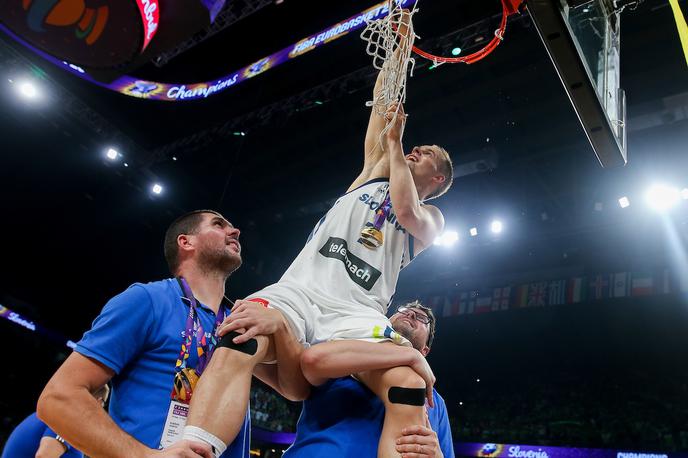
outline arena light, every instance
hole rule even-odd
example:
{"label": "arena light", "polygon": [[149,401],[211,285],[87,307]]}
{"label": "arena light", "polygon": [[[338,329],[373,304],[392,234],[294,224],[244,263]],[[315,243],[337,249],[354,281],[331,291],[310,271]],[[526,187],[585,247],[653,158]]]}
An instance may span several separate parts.
{"label": "arena light", "polygon": [[156,183],[152,186],[152,192],[157,195],[159,195],[162,193],[163,189],[163,188],[160,184]]}
{"label": "arena light", "polygon": [[38,98],[40,94],[36,85],[29,81],[17,81],[9,80],[11,84],[14,84],[17,92],[20,96],[26,99],[33,100]]}
{"label": "arena light", "polygon": [[473,228],[470,228],[469,232],[472,237],[474,237],[478,235],[478,229],[475,227],[471,227]]}
{"label": "arena light", "polygon": [[461,54],[462,50],[460,47],[456,47],[451,50],[451,54],[454,56],[459,56]]}
{"label": "arena light", "polygon": [[621,208],[627,208],[629,205],[630,207],[630,202],[628,198],[629,197],[624,196],[620,198],[619,197],[618,201]]}
{"label": "arena light", "polygon": [[493,220],[490,227],[492,232],[495,234],[500,234],[503,230],[503,224],[502,222],[498,220]]}
{"label": "arena light", "polygon": [[114,161],[115,160],[119,157],[119,155],[118,151],[112,148],[109,148],[106,153],[106,157],[110,160]]}
{"label": "arena light", "polygon": [[439,246],[448,246],[446,247],[452,246],[458,241],[459,237],[457,231],[448,230],[439,236],[435,238],[433,244]]}
{"label": "arena light", "polygon": [[680,198],[680,193],[677,188],[665,185],[659,184],[651,187],[646,194],[646,201],[651,207],[657,211],[665,211],[670,209],[677,204]]}

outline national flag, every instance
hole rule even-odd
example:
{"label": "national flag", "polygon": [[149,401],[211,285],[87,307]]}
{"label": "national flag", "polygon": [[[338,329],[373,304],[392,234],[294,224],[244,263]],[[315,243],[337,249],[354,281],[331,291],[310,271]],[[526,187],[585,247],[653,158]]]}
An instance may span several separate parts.
{"label": "national flag", "polygon": [[447,317],[452,315],[452,306],[451,297],[447,296],[444,303],[442,311],[442,315],[443,317]]}
{"label": "national flag", "polygon": [[548,305],[560,305],[566,303],[566,280],[557,280],[555,281],[549,282],[548,289]]}
{"label": "national flag", "polygon": [[426,305],[430,307],[435,315],[440,316],[443,314],[443,311],[446,300],[446,295],[435,295],[428,298]]}
{"label": "national flag", "polygon": [[459,315],[463,315],[468,313],[469,292],[462,292],[460,293],[459,306]]}
{"label": "national flag", "polygon": [[626,297],[630,295],[630,290],[631,286],[630,281],[630,274],[627,272],[619,272],[621,273],[616,273],[611,276],[613,280],[613,288],[611,288],[611,297]]}
{"label": "national flag", "polygon": [[496,288],[493,291],[493,295],[492,308],[494,311],[505,310],[509,309],[511,293],[511,286],[506,286],[508,287]]}
{"label": "national flag", "polygon": [[478,295],[478,291],[474,291],[469,292],[469,296],[468,303],[466,313],[471,314],[475,313],[475,309]]}
{"label": "national flag", "polygon": [[590,295],[592,299],[601,299],[609,297],[609,291],[610,287],[609,276],[605,275],[596,275],[592,280],[589,285],[590,291]]}
{"label": "national flag", "polygon": [[634,274],[632,281],[631,294],[633,296],[648,296],[654,294],[654,278],[650,274],[644,273],[640,273],[638,274]]}
{"label": "national flag", "polygon": [[457,292],[453,294],[448,298],[448,304],[445,309],[449,309],[449,316],[456,316],[460,314],[460,294],[461,293]]}
{"label": "national flag", "polygon": [[674,285],[675,283],[674,292],[680,292],[684,293],[688,292],[688,271],[677,266],[677,271],[675,271],[675,280]]}
{"label": "national flag", "polygon": [[539,282],[530,284],[527,306],[529,307],[538,306],[545,306],[547,299],[547,282]]}
{"label": "national flag", "polygon": [[655,294],[671,294],[671,281],[670,274],[669,270],[665,268],[657,272],[656,280]]}
{"label": "national flag", "polygon": [[477,292],[475,311],[476,314],[486,313],[492,311],[492,298],[491,294],[479,292],[478,294]]}
{"label": "national flag", "polygon": [[568,280],[566,290],[566,304],[580,303],[586,299],[586,283],[584,278],[580,277],[576,277]]}
{"label": "national flag", "polygon": [[519,308],[528,306],[528,295],[529,285],[525,285],[519,285],[516,289],[516,296],[514,302],[515,306]]}

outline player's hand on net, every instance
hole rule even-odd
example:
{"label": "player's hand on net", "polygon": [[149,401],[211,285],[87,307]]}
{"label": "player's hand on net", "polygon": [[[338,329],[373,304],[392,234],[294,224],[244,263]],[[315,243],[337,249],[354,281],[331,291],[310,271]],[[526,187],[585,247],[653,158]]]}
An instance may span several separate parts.
{"label": "player's hand on net", "polygon": [[211,446],[207,444],[185,440],[180,440],[169,447],[162,450],[151,451],[151,454],[146,458],[214,458],[212,451]]}
{"label": "player's hand on net", "polygon": [[234,338],[234,343],[239,344],[243,343],[258,335],[272,335],[278,330],[283,323],[283,319],[281,314],[278,310],[264,307],[261,303],[245,300],[237,300],[229,315],[218,328],[218,335],[223,336],[228,333],[234,331],[240,332],[244,331],[241,335]]}
{"label": "player's hand on net", "polygon": [[419,352],[417,352],[415,360],[410,367],[426,382],[426,398],[430,407],[434,407],[433,392],[433,387],[436,380],[433,372],[424,356]]}
{"label": "player's hand on net", "polygon": [[438,436],[432,429],[426,411],[424,425],[416,425],[402,429],[402,436],[397,439],[396,444],[396,450],[400,453],[402,458],[443,458],[443,454],[440,447]]}
{"label": "player's hand on net", "polygon": [[385,117],[387,124],[387,129],[385,133],[385,138],[388,144],[391,142],[399,142],[400,144],[402,138],[407,116],[404,111],[403,104],[393,103],[388,108],[386,112]]}

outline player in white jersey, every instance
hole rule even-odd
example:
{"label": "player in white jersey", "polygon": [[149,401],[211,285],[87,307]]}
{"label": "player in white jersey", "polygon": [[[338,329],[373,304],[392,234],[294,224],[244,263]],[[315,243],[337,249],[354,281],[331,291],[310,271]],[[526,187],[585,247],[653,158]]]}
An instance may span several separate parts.
{"label": "player in white jersey", "polygon": [[[239,301],[219,333],[225,336],[194,393],[184,438],[207,441],[220,452],[223,445],[232,441],[240,426],[237,412],[245,411],[253,370],[289,399],[303,398],[308,382],[317,386],[327,379],[354,374],[383,400],[387,408],[378,457],[396,457],[395,442],[404,427],[424,423],[424,401],[427,394],[432,403],[433,374],[422,355],[412,348],[401,346],[380,353],[380,359],[368,358],[363,365],[354,358],[344,364],[337,357],[337,364],[329,364],[322,352],[299,351],[293,343],[266,338],[279,326],[287,322],[295,339],[306,347],[317,344],[329,346],[332,352],[338,351],[376,353],[379,345],[409,344],[406,340],[394,332],[385,314],[394,293],[399,271],[441,234],[444,223],[441,211],[423,202],[447,192],[452,180],[452,166],[447,151],[435,145],[417,146],[404,156],[401,140],[406,118],[402,107],[398,107],[398,116],[392,120],[397,107],[393,105],[384,117],[372,112],[366,136],[363,171],[315,227],[305,246],[279,282],[249,296],[247,301]],[[382,139],[380,134],[389,122],[389,128]],[[260,364],[276,359],[277,365]],[[255,302],[260,302],[270,309],[261,309]],[[381,90],[379,77],[374,91]]]}

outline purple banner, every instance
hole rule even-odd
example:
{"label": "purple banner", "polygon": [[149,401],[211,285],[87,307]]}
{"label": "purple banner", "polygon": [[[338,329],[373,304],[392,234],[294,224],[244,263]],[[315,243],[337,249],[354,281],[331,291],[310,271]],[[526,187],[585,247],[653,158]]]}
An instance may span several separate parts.
{"label": "purple banner", "polygon": [[472,457],[513,458],[688,458],[688,454],[682,453],[643,452],[623,450],[578,448],[552,447],[509,444],[483,443],[457,443],[453,444],[457,456]]}
{"label": "purple banner", "polygon": [[[7,35],[50,62],[73,73],[81,78],[108,89],[130,96],[152,100],[171,101],[185,101],[203,99],[223,91],[257,75],[346,35],[350,32],[363,28],[367,21],[376,20],[388,14],[387,0],[386,0],[323,31],[305,38],[293,45],[255,62],[239,70],[212,81],[193,83],[166,83],[142,80],[132,76],[124,75],[109,83],[103,83],[95,80],[83,69],[75,65],[60,60],[35,48],[1,24],[0,29]],[[404,7],[414,4],[416,0],[397,0]]]}
{"label": "purple banner", "polygon": [[36,331],[36,324],[17,313],[12,311],[4,306],[0,305],[0,318],[4,318],[15,323],[16,324],[25,328],[32,331]]}
{"label": "purple banner", "polygon": [[252,427],[251,434],[252,440],[255,440],[269,444],[286,445],[290,445],[294,442],[296,434],[295,433],[281,432],[274,432],[266,430],[256,427]]}
{"label": "purple banner", "polygon": [[29,319],[15,312],[0,304],[0,317],[12,322],[24,328],[33,332],[37,332],[50,338],[56,341],[64,344],[68,347],[73,349],[76,345],[73,341],[65,339],[64,337],[41,326],[35,323]]}

